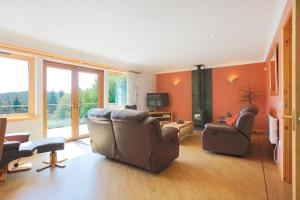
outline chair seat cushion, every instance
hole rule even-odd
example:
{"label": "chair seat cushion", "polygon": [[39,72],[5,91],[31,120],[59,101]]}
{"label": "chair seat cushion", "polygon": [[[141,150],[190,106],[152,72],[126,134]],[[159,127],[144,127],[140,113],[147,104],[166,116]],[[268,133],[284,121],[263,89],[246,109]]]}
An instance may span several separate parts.
{"label": "chair seat cushion", "polygon": [[24,142],[26,143],[22,143],[20,146],[19,151],[19,157],[28,157],[32,156],[34,151],[35,151],[36,146],[37,145],[31,142]]}
{"label": "chair seat cushion", "polygon": [[63,150],[64,148],[65,142],[65,138],[61,137],[53,137],[51,138],[44,139],[40,141],[39,141],[35,148],[36,148],[37,152],[38,153],[51,152],[59,150]]}

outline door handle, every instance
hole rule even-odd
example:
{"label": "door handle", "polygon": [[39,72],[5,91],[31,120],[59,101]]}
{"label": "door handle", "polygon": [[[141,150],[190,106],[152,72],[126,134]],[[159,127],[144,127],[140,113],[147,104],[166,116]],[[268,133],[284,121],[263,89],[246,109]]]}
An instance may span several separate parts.
{"label": "door handle", "polygon": [[287,119],[293,119],[293,116],[287,115],[283,115],[282,118]]}
{"label": "door handle", "polygon": [[74,105],[72,106],[74,111],[78,110],[78,106],[76,104],[72,104]]}
{"label": "door handle", "polygon": [[292,129],[295,130],[297,121],[297,115],[295,111],[296,110],[293,110],[292,115],[283,115],[282,117],[283,119],[287,119],[292,120]]}

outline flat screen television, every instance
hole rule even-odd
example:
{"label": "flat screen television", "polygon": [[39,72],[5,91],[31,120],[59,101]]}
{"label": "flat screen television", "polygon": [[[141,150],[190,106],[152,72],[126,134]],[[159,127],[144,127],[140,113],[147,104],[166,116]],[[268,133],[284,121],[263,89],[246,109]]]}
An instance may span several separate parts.
{"label": "flat screen television", "polygon": [[148,93],[147,96],[147,106],[150,107],[164,107],[169,105],[169,98],[168,93]]}

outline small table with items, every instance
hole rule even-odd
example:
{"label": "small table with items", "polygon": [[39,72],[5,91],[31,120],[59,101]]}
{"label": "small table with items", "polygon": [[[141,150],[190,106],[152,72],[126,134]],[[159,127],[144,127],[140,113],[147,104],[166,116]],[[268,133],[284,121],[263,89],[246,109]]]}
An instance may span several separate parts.
{"label": "small table with items", "polygon": [[180,140],[181,140],[187,136],[192,136],[193,134],[193,122],[191,121],[185,121],[181,124],[179,124],[175,122],[164,124],[163,127],[173,127],[177,129],[178,129],[178,135]]}

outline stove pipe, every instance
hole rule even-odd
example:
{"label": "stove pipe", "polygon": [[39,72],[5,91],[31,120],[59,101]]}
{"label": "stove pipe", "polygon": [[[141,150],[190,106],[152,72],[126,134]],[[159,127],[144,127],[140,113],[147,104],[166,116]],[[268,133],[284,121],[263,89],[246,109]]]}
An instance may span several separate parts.
{"label": "stove pipe", "polygon": [[198,111],[204,111],[203,93],[203,82],[204,84],[203,77],[204,79],[202,70],[206,67],[205,66],[204,64],[198,64],[200,65],[196,65],[198,72],[198,77],[200,80],[199,82],[200,86],[199,88],[200,100],[199,106],[200,110]]}

